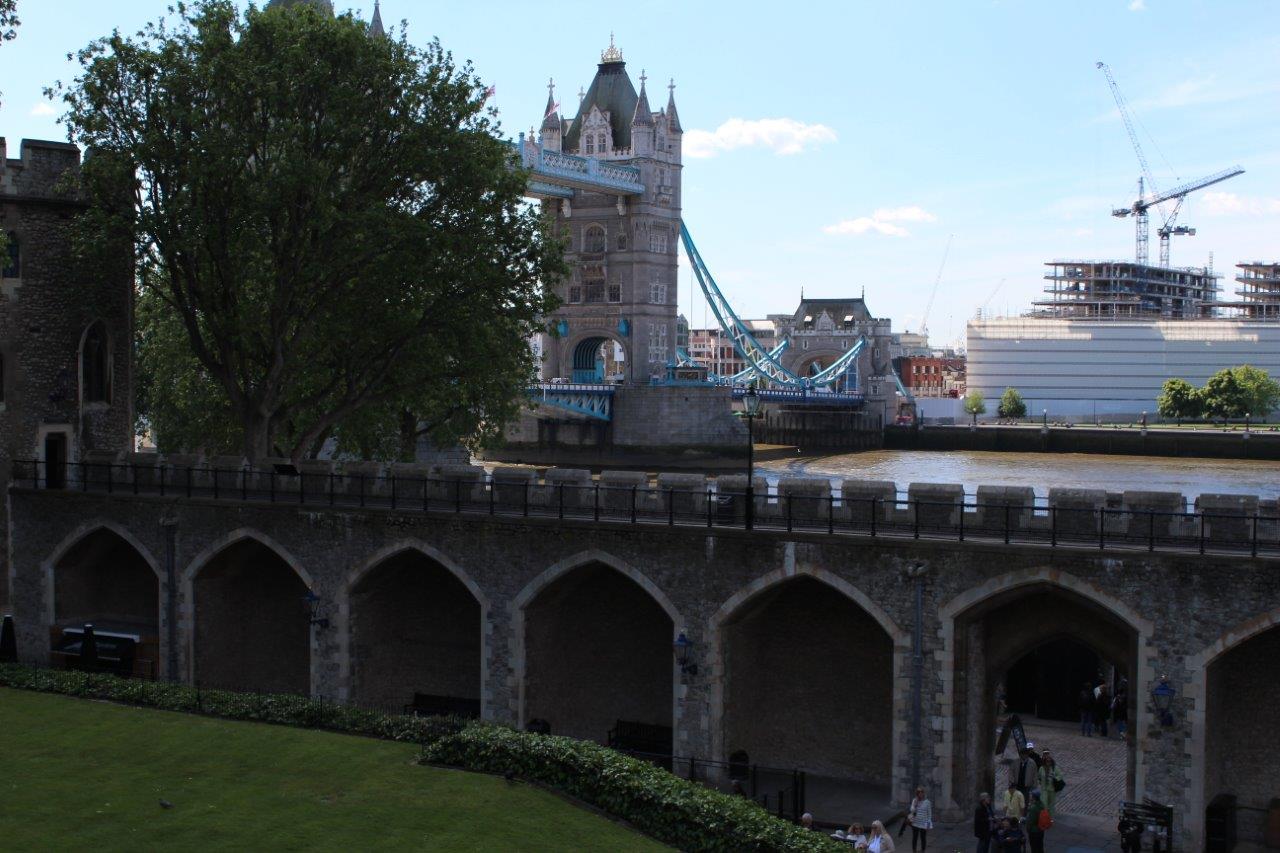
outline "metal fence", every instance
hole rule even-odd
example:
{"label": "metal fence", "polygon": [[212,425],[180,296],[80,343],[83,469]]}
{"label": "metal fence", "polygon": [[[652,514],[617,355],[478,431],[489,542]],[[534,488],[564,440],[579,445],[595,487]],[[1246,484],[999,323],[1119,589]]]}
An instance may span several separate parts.
{"label": "metal fence", "polygon": [[[324,470],[266,470],[80,461],[50,474],[44,461],[15,461],[12,478],[15,486],[112,494],[156,495],[231,502],[256,502],[310,507],[377,508],[409,512],[549,518],[641,525],[697,526],[709,529],[743,529],[749,524],[744,491],[672,488],[645,484],[619,485],[597,480],[549,480],[487,478],[479,468],[470,476],[405,476]],[[1245,511],[1194,512],[1029,503],[922,499],[845,495],[766,494],[758,490],[753,496],[752,528],[759,531],[822,533],[834,536],[988,542],[1102,550],[1151,551],[1280,557],[1280,517]]]}
{"label": "metal fence", "polygon": [[734,762],[714,760],[692,756],[675,756],[668,754],[619,749],[625,754],[651,762],[681,777],[721,792],[740,795],[752,800],[771,813],[797,823],[806,810],[807,776],[804,770],[772,767],[745,762]]}

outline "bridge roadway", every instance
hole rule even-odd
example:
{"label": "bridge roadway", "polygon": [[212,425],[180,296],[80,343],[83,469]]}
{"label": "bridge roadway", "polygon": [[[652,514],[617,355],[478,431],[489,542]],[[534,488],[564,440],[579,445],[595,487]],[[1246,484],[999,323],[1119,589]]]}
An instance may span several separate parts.
{"label": "bridge roadway", "polygon": [[[1186,846],[1199,846],[1204,804],[1229,782],[1270,796],[1265,770],[1280,761],[1275,739],[1259,736],[1280,684],[1255,675],[1280,653],[1280,577],[1274,520],[1216,511],[1188,517],[1156,510],[1163,497],[1130,493],[1122,510],[1084,507],[1098,495],[1054,490],[1048,509],[1013,508],[1009,491],[979,490],[979,505],[962,509],[949,486],[912,485],[908,504],[861,493],[853,481],[833,500],[828,481],[787,480],[757,507],[761,529],[741,530],[739,509],[699,475],[608,472],[596,483],[587,472],[498,468],[491,480],[472,467],[438,471],[357,463],[338,475],[314,463],[294,474],[212,470],[171,460],[159,465],[74,470],[68,489],[44,489],[19,475],[12,489],[12,597],[22,659],[48,663],[51,632],[88,620],[150,621],[159,639],[161,672],[207,685],[293,691],[366,704],[403,704],[416,693],[476,700],[486,718],[518,724],[545,718],[554,732],[601,740],[619,718],[671,727],[674,753],[720,759],[744,749],[752,761],[880,788],[886,801],[901,802],[916,779],[929,784],[941,811],[960,817],[990,779],[994,685],[1020,658],[1049,640],[1069,636],[1093,648],[1133,684],[1125,789],[1175,806]],[[1162,726],[1146,697],[1164,675],[1176,692],[1172,726]],[[682,631],[693,644],[684,666],[673,656],[671,642]],[[720,477],[724,494],[741,494],[745,478]],[[1258,528],[1257,557],[1238,540],[1248,528]],[[1220,702],[1223,689],[1244,691],[1249,701]]]}

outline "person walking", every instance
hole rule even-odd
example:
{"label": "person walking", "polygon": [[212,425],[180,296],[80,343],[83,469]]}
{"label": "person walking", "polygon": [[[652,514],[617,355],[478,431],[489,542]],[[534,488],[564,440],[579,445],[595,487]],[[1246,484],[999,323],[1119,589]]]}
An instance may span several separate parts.
{"label": "person walking", "polygon": [[874,820],[871,825],[871,829],[866,849],[870,853],[894,853],[894,841],[880,820]]}
{"label": "person walking", "polygon": [[1093,690],[1089,683],[1085,681],[1078,697],[1078,709],[1080,717],[1082,736],[1092,737],[1094,727],[1093,716],[1095,701]]}
{"label": "person walking", "polygon": [[912,829],[912,847],[913,853],[918,849],[922,853],[927,850],[927,831],[932,828],[931,809],[931,802],[926,796],[926,789],[922,786],[918,786],[909,808],[907,817]]}
{"label": "person walking", "polygon": [[1111,696],[1107,686],[1104,682],[1097,688],[1095,696],[1094,716],[1098,732],[1102,738],[1108,737],[1108,722],[1111,710]]}
{"label": "person walking", "polygon": [[1127,681],[1122,680],[1112,702],[1112,716],[1118,736],[1123,740],[1127,739],[1128,703],[1128,690]]}
{"label": "person walking", "polygon": [[980,794],[979,801],[974,813],[974,835],[977,840],[976,853],[990,853],[990,849],[997,826],[996,818],[990,794],[984,792]]}
{"label": "person walking", "polygon": [[[1026,836],[1029,842],[1031,853],[1044,853],[1044,835],[1047,828],[1046,823],[1051,823],[1051,817],[1041,799],[1041,792],[1034,789],[1031,793],[1031,802],[1028,808],[1026,826]],[[1049,816],[1050,820],[1046,821],[1042,816]]]}
{"label": "person walking", "polygon": [[1057,796],[1065,787],[1065,779],[1051,752],[1047,749],[1042,752],[1042,763],[1038,771],[1036,780],[1042,802],[1052,817],[1056,817],[1055,807]]}
{"label": "person walking", "polygon": [[1015,781],[1011,779],[1003,799],[1003,806],[1004,816],[1012,820],[1015,825],[1019,823],[1024,815],[1026,803],[1023,794],[1018,789]]}

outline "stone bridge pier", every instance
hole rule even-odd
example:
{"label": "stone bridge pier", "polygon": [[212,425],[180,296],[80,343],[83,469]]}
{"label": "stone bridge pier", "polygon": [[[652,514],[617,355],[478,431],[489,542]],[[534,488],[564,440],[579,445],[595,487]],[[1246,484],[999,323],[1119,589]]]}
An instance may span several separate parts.
{"label": "stone bridge pier", "polygon": [[[1275,795],[1280,751],[1268,721],[1280,695],[1280,566],[1274,557],[1016,543],[777,528],[751,531],[712,526],[660,511],[631,523],[624,498],[614,515],[502,512],[505,481],[469,478],[431,511],[204,498],[11,487],[11,591],[22,660],[49,664],[52,635],[82,622],[124,625],[152,638],[158,676],[229,688],[295,692],[393,710],[417,701],[519,726],[541,719],[556,733],[604,742],[620,720],[668,731],[674,754],[804,770],[902,805],[915,783],[927,785],[939,810],[959,818],[968,814],[979,790],[991,790],[997,689],[1016,662],[1047,643],[1067,639],[1092,649],[1130,684],[1127,796],[1172,804],[1184,843],[1199,847],[1206,802],[1227,790],[1249,801]],[[1163,676],[1175,690],[1171,725],[1162,725],[1149,696]],[[681,632],[691,641],[690,667],[681,668],[671,644]],[[938,514],[938,523],[966,524],[963,508]],[[552,471],[545,482],[556,486],[577,475]],[[784,483],[779,494],[804,493],[807,483]],[[949,491],[913,484],[912,493],[936,496]],[[771,495],[759,515],[778,517]]]}

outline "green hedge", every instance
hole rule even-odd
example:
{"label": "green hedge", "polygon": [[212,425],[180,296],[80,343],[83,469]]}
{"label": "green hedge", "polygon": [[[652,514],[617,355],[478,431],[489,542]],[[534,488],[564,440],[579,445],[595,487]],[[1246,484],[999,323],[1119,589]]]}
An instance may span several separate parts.
{"label": "green hedge", "polygon": [[562,737],[537,735],[494,726],[472,726],[427,745],[423,760],[485,772],[510,774],[560,790],[628,822],[649,836],[687,851],[831,851],[848,849],[820,832],[809,831],[775,817],[747,799],[718,792],[680,778],[663,769],[591,742]]}
{"label": "green hedge", "polygon": [[510,774],[563,792],[627,822],[656,839],[688,851],[839,851],[847,848],[818,832],[807,831],[773,816],[749,800],[717,792],[678,777],[665,770],[591,742],[519,732],[503,726],[455,717],[417,717],[385,713],[292,695],[240,693],[118,677],[114,675],[34,668],[18,664],[0,664],[0,686],[112,701],[158,709],[348,733],[424,745],[424,761],[489,773]]}
{"label": "green hedge", "polygon": [[223,690],[199,689],[183,685],[123,678],[108,674],[34,668],[18,664],[0,664],[0,686],[105,700],[166,710],[202,714],[236,720],[256,721],[297,727],[322,729],[403,742],[426,743],[462,730],[474,722],[458,717],[421,717],[391,714],[293,695],[241,693]]}

